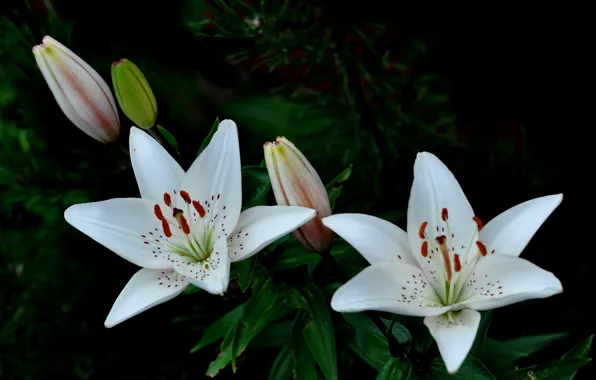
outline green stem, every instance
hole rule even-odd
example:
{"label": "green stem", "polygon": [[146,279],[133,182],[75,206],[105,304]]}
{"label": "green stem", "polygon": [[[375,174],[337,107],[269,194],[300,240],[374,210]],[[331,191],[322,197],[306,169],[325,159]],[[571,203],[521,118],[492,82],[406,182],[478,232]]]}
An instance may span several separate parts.
{"label": "green stem", "polygon": [[[393,357],[397,357],[399,350],[399,344],[396,339],[392,332],[393,324],[396,322],[393,320],[389,328],[384,324],[380,317],[371,311],[364,312],[368,315],[379,329],[383,335],[388,339],[389,349]],[[329,262],[335,269],[341,279],[345,283],[348,279],[343,270],[337,262],[332,256],[330,251],[319,252],[324,261],[325,260]]]}

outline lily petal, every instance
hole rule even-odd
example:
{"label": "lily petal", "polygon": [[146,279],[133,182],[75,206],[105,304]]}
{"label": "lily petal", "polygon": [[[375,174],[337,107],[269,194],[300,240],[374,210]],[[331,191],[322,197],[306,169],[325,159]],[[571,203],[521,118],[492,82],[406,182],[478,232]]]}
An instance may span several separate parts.
{"label": "lily petal", "polygon": [[358,312],[366,310],[372,310],[388,312],[408,316],[434,316],[442,314],[451,309],[449,306],[445,307],[441,305],[435,292],[429,284],[420,269],[411,265],[395,262],[389,262],[370,265],[339,288],[332,297],[331,305],[334,310],[340,312]]}
{"label": "lily petal", "polygon": [[494,255],[484,257],[478,260],[477,264],[463,289],[463,295],[458,298],[466,301],[454,305],[454,309],[467,308],[478,310],[485,310],[497,308],[530,299],[545,298],[562,292],[562,283],[550,272],[546,271],[524,259],[507,255]]}
{"label": "lily petal", "polygon": [[211,254],[208,259],[199,262],[191,263],[180,263],[174,266],[174,270],[178,273],[184,276],[194,285],[212,294],[219,295],[223,295],[228,288],[230,271],[230,263],[226,238],[220,238],[215,244]]}
{"label": "lily petal", "polygon": [[486,224],[480,233],[480,240],[484,243],[489,253],[494,250],[496,254],[503,254],[515,256],[519,256],[536,232],[558,205],[562,202],[563,194],[557,194],[538,198],[527,201],[509,209],[499,215]]}
{"label": "lily petal", "polygon": [[239,261],[250,257],[275,240],[295,230],[315,217],[317,212],[313,209],[295,206],[256,206],[242,212],[234,232],[230,235],[228,245],[231,262]]}
{"label": "lily petal", "polygon": [[429,316],[424,319],[424,324],[428,327],[431,334],[436,341],[441,355],[449,373],[453,374],[458,371],[469,352],[475,339],[481,317],[479,312],[472,310],[463,310],[463,311],[451,314],[452,321],[447,314],[439,316]]}
{"label": "lily petal", "polygon": [[180,186],[184,177],[184,171],[180,166],[159,143],[145,132],[138,128],[132,126],[129,139],[131,161],[139,189],[142,198],[152,200],[158,202],[163,202],[165,193],[173,194]]}
{"label": "lily petal", "polygon": [[418,266],[416,259],[412,255],[407,233],[397,226],[385,220],[373,216],[362,214],[338,214],[327,217],[323,219],[323,224],[336,233],[345,240],[352,246],[371,264],[383,262],[395,261]]}
{"label": "lily petal", "polygon": [[445,236],[448,248],[452,248],[448,253],[450,264],[453,260],[454,248],[457,247],[457,252],[463,257],[470,247],[476,250],[477,225],[474,221],[474,212],[458,182],[452,173],[437,157],[430,153],[418,153],[414,166],[414,178],[409,201],[407,218],[407,229],[412,251],[421,268],[425,271],[427,277],[442,299],[446,299],[446,286],[448,273],[439,252],[435,252],[435,259],[431,260],[433,253],[428,254],[424,242],[433,245],[439,236]]}
{"label": "lily petal", "polygon": [[[194,162],[185,176],[180,189],[188,192],[192,200],[198,201],[207,213],[213,224],[219,231],[218,235],[229,235],[236,225],[241,209],[241,171],[238,135],[236,124],[230,120],[224,120],[219,124],[219,128],[206,148]],[[179,198],[178,207],[184,210],[186,206],[184,199]]]}
{"label": "lily petal", "polygon": [[148,200],[133,198],[118,198],[110,200],[73,205],[64,212],[64,217],[68,223],[94,240],[130,262],[139,266],[152,269],[158,269],[171,268],[170,262],[166,258],[166,253],[162,254],[156,245],[155,240],[160,240],[161,226],[153,211],[154,203]]}
{"label": "lily petal", "polygon": [[159,304],[163,303],[172,299],[184,291],[188,285],[188,281],[183,277],[178,275],[172,270],[141,269],[133,275],[116,300],[105,321],[104,324],[108,329]]}

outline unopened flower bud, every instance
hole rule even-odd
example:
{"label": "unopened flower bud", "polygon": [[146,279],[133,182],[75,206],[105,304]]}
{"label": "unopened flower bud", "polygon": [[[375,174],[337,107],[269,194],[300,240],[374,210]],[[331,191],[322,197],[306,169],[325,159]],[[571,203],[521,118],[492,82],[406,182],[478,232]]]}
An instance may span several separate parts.
{"label": "unopened flower bud", "polygon": [[33,47],[33,52],[38,66],[60,108],[71,122],[84,132],[98,141],[105,143],[114,141],[118,138],[120,130],[119,118],[115,102],[110,89],[106,83],[95,70],[69,49],[51,37],[46,35],[41,44]]}
{"label": "unopened flower bud", "polygon": [[124,114],[139,127],[147,129],[153,127],[155,123],[157,115],[157,105],[156,100],[149,84],[145,77],[138,67],[132,62],[127,59],[122,59],[112,64],[112,80],[117,100]]}
{"label": "unopened flower bud", "polygon": [[331,215],[330,202],[325,188],[318,174],[303,154],[297,149],[295,145],[284,137],[279,137],[273,142],[265,142],[264,147],[265,159],[273,190],[278,205],[302,206],[317,210],[317,216],[294,232],[294,236],[306,247],[316,252],[324,252],[330,248],[333,236],[333,232],[324,226],[321,219]]}

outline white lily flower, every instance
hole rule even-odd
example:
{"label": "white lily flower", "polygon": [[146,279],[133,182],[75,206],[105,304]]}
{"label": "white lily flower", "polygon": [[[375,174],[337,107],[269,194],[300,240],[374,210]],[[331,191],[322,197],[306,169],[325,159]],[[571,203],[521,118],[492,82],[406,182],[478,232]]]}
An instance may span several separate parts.
{"label": "white lily flower", "polygon": [[331,301],[332,309],[341,312],[354,312],[374,310],[404,315],[425,317],[424,321],[435,341],[449,373],[457,372],[472,347],[481,318],[478,311],[493,309],[529,299],[544,298],[562,292],[562,285],[555,276],[524,259],[518,257],[537,230],[562,200],[562,194],[541,197],[523,203],[504,212],[484,226],[474,213],[458,182],[446,166],[435,156],[429,153],[419,153],[414,166],[414,179],[408,208],[407,233],[391,223],[375,217],[361,214],[338,214],[323,219],[324,224],[343,238],[364,256],[371,265],[365,269],[337,290]]}
{"label": "white lily flower", "polygon": [[241,167],[237,128],[232,120],[223,120],[210,143],[186,173],[161,145],[142,130],[132,127],[130,135],[130,155],[141,198],[123,198],[75,205],[65,210],[65,218],[71,225],[122,257],[143,268],[134,275],[117,298],[105,322],[105,327],[111,327],[144,311],[178,296],[190,283],[212,294],[223,294],[228,288],[230,263],[251,257],[268,244],[311,220],[317,213],[310,208],[283,206],[257,206],[241,212]]}

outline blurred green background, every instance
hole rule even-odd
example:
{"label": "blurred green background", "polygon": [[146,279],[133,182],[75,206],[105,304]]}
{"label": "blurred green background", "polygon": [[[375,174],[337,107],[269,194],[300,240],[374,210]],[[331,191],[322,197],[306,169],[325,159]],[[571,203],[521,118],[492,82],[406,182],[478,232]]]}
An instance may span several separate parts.
{"label": "blurred green background", "polygon": [[[136,268],[67,225],[62,210],[75,203],[139,195],[129,161],[122,148],[127,146],[130,123],[123,115],[120,141],[104,147],[75,128],[60,111],[35,64],[31,49],[47,33],[70,47],[108,80],[111,62],[125,57],[139,65],[153,88],[159,107],[158,121],[179,139],[182,165],[187,168],[215,119],[233,118],[239,125],[243,165],[258,165],[262,159],[262,143],[284,134],[301,149],[327,183],[351,163],[354,170],[338,201],[335,212],[359,212],[382,216],[405,228],[405,213],[416,152],[426,150],[438,155],[456,175],[476,212],[486,222],[508,208],[535,197],[563,192],[564,201],[530,242],[522,257],[558,275],[564,286],[564,293],[548,299],[526,302],[495,311],[489,335],[501,340],[533,334],[565,332],[569,335],[539,353],[540,361],[556,357],[594,332],[592,306],[594,286],[591,262],[592,204],[591,168],[584,164],[593,144],[589,134],[593,123],[594,61],[589,29],[579,22],[555,29],[548,22],[436,23],[407,17],[418,12],[396,12],[389,3],[369,1],[369,6],[328,1],[296,1],[277,19],[260,20],[258,31],[224,18],[211,30],[229,32],[223,36],[204,36],[205,2],[197,0],[160,2],[128,1],[78,2],[3,1],[0,7],[0,279],[0,379],[74,378],[179,379],[200,378],[219,350],[214,346],[189,355],[205,327],[234,306],[234,296],[212,297],[199,293],[184,295],[109,330],[102,325],[109,308]],[[265,378],[279,349],[253,348],[255,352],[243,358],[238,376]],[[366,364],[356,362],[354,373],[369,374]],[[594,369],[587,367],[576,378],[588,378]],[[233,377],[228,368],[218,378]]]}

